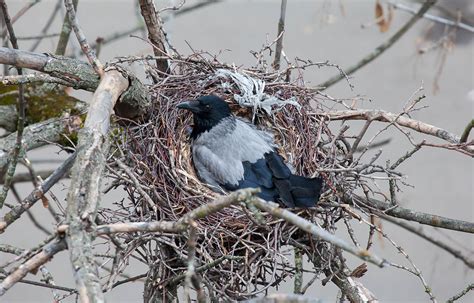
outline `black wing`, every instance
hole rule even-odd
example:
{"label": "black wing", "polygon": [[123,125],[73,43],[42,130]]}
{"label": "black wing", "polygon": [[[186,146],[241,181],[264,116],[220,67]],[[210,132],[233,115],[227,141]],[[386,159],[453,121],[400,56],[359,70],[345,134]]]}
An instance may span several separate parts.
{"label": "black wing", "polygon": [[322,185],[322,180],[318,178],[306,178],[301,176],[293,175],[284,162],[283,158],[275,152],[265,153],[264,158],[260,159],[254,163],[247,162],[243,162],[244,172],[244,178],[240,180],[238,185],[233,185],[225,184],[222,186],[228,190],[234,190],[244,188],[252,188],[259,187],[261,190],[259,197],[265,200],[270,201],[281,202],[288,207],[310,207],[314,206],[319,198],[320,192]]}

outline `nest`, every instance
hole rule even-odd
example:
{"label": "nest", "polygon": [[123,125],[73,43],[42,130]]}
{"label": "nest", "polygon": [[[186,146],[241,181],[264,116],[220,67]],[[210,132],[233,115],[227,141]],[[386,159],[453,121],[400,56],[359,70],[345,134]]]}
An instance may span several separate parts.
{"label": "nest", "polygon": [[[263,66],[245,70],[222,64],[213,59],[204,59],[201,55],[171,60],[173,76],[158,78],[158,83],[150,87],[153,104],[147,122],[141,125],[128,123],[123,137],[115,142],[120,154],[141,186],[140,191],[133,182],[126,182],[115,173],[116,185],[124,185],[132,205],[122,202],[118,203],[129,221],[178,220],[186,213],[203,204],[210,202],[218,196],[198,179],[192,164],[190,149],[189,130],[192,124],[192,116],[176,108],[177,103],[209,94],[215,94],[227,101],[236,115],[253,121],[258,127],[272,132],[281,148],[280,153],[298,174],[308,176],[321,176],[325,182],[324,192],[317,207],[304,210],[294,210],[298,214],[330,231],[335,232],[335,223],[341,215],[341,209],[324,205],[329,201],[336,201],[335,188],[351,191],[354,186],[348,179],[335,174],[323,173],[324,169],[332,168],[342,161],[347,150],[336,135],[332,134],[323,115],[314,113],[323,111],[323,96],[315,89],[305,87],[301,76],[291,82],[285,81],[291,68],[281,73],[267,72]],[[315,263],[315,272],[327,270],[339,256],[335,248],[308,236],[289,223],[263,213],[265,224],[259,224],[244,207],[233,206],[197,221],[197,244],[195,265],[205,285],[222,296],[235,299],[251,297],[281,283],[295,272],[293,261],[288,258],[291,247],[304,242],[310,249],[304,252],[318,259]],[[176,276],[185,273],[188,250],[185,235],[163,235],[151,246],[152,236],[136,244],[135,249],[140,248],[146,252],[148,262],[152,269],[148,276],[159,271],[161,280],[153,282],[157,288],[168,286]],[[143,191],[154,201],[154,205],[143,195]],[[253,103],[244,103],[250,97],[255,99]],[[151,75],[157,72],[149,68]]]}

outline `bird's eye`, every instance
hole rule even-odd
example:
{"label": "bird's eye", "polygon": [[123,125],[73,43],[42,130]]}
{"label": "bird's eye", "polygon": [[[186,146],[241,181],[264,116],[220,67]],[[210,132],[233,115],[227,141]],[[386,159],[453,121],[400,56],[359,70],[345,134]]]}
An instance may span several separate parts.
{"label": "bird's eye", "polygon": [[206,105],[205,106],[206,109],[210,109],[212,107],[208,104]]}

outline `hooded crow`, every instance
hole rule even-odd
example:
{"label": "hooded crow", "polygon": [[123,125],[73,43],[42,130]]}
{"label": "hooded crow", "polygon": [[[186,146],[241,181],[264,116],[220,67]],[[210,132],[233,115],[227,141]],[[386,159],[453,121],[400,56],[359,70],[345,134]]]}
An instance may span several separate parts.
{"label": "hooded crow", "polygon": [[191,134],[193,163],[199,177],[216,191],[224,189],[232,191],[243,188],[254,188],[258,187],[262,190],[259,196],[264,200],[282,203],[288,207],[312,207],[318,202],[323,181],[319,178],[308,178],[292,174],[282,157],[277,153],[277,147],[273,140],[273,136],[265,131],[259,130],[252,124],[233,115],[227,103],[216,95],[200,96],[195,100],[180,103],[177,107],[191,111],[194,119],[194,126]]}

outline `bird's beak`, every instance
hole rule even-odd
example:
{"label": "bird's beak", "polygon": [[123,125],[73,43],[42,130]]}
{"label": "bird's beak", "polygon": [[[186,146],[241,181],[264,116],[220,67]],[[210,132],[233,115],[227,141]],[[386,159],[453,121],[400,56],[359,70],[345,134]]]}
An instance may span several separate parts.
{"label": "bird's beak", "polygon": [[195,100],[190,100],[192,101],[187,101],[179,103],[177,106],[177,108],[181,109],[185,109],[191,111],[191,112],[195,112],[199,111],[199,101]]}

